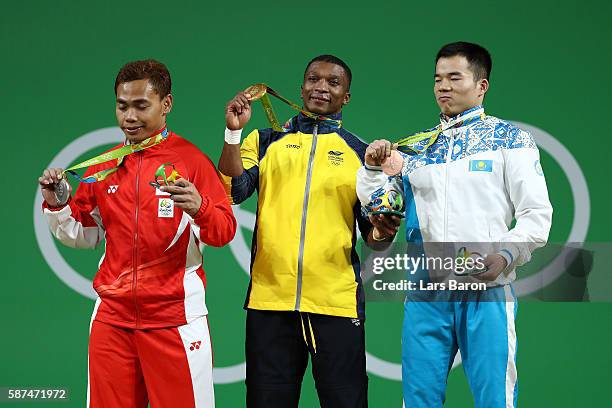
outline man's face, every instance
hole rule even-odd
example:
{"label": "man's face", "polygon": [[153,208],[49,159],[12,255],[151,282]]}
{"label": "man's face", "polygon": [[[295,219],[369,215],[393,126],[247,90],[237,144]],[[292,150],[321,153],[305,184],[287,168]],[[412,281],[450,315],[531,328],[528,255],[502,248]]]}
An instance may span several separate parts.
{"label": "man's face", "polygon": [[137,143],[151,136],[164,127],[166,122],[166,115],[170,112],[172,105],[172,95],[167,95],[163,98],[158,94],[150,83],[148,79],[141,79],[119,84],[117,88],[116,107],[116,115],[118,123],[128,140],[132,143]]}
{"label": "man's face", "polygon": [[348,103],[350,99],[349,85],[346,73],[342,67],[333,63],[317,61],[309,66],[304,76],[304,81],[301,90],[301,95],[304,106],[310,112],[322,115],[328,115],[337,113],[341,111],[342,107]]}
{"label": "man's face", "polygon": [[460,55],[446,58],[441,58],[437,61],[434,82],[434,92],[437,103],[440,108],[441,112],[450,117],[454,116],[475,106],[482,104],[485,94],[489,86],[488,80],[484,79],[476,81],[466,58]]}

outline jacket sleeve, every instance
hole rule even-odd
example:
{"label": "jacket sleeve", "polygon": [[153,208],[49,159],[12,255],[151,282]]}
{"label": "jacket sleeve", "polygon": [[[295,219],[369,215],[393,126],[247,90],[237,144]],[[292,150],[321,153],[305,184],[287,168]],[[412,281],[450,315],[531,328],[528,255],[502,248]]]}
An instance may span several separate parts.
{"label": "jacket sleeve", "polygon": [[218,247],[226,245],[233,239],[237,227],[237,223],[232,210],[219,175],[214,165],[209,158],[204,155],[203,160],[198,160],[193,181],[202,198],[202,203],[198,211],[192,220],[192,227],[201,241],[208,245]]}
{"label": "jacket sleeve", "polygon": [[394,190],[403,195],[403,184],[400,176],[395,176],[391,177],[386,175],[379,167],[363,166],[358,170],[356,187],[357,189],[357,195],[361,203],[363,210],[366,214],[370,214],[378,199],[390,190]]}
{"label": "jacket sleeve", "polygon": [[[500,238],[501,248],[499,253],[506,258],[508,265],[519,266],[524,264],[531,259],[531,253],[536,249],[546,244],[551,226],[553,210],[549,198],[545,179],[540,162],[539,152],[533,141],[529,147],[525,147],[503,150],[504,160],[504,173],[506,188],[514,207],[516,223],[514,227]],[[522,131],[522,137],[532,138],[527,132]]]}
{"label": "jacket sleeve", "polygon": [[[43,212],[52,233],[60,242],[67,246],[75,248],[95,248],[101,243],[105,236],[105,232],[97,205],[92,184],[84,183],[80,183],[76,190],[74,197],[71,197],[66,205],[56,208],[50,208],[47,203],[43,200]],[[93,173],[89,170],[84,174],[89,175]]]}
{"label": "jacket sleeve", "polygon": [[258,130],[254,130],[243,141],[241,147],[241,155],[244,171],[239,177],[229,177],[221,174],[221,178],[224,185],[227,196],[231,204],[240,204],[251,196],[258,187],[259,179],[259,134]]}

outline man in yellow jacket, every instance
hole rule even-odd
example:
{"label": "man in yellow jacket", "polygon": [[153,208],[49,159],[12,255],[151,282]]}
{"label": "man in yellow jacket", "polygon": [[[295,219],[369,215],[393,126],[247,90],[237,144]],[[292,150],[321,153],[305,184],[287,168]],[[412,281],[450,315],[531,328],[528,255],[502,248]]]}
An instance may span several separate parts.
{"label": "man in yellow jacket", "polygon": [[241,91],[227,104],[225,142],[219,164],[231,202],[237,205],[258,190],[257,220],[252,245],[251,280],[245,304],[247,311],[246,333],[247,407],[298,407],[302,378],[311,354],[314,379],[322,407],[367,407],[367,379],[365,362],[364,297],[356,249],[357,226],[366,241],[391,241],[396,232],[399,219],[379,217],[369,220],[362,215],[356,192],[356,172],[363,164],[366,144],[342,126],[342,107],[350,102],[351,71],[345,62],[332,55],[321,55],[308,63],[301,89],[303,105],[308,114],[300,113],[289,121],[280,132],[270,129],[253,130],[240,145],[242,130],[251,117],[251,105],[248,95]]}

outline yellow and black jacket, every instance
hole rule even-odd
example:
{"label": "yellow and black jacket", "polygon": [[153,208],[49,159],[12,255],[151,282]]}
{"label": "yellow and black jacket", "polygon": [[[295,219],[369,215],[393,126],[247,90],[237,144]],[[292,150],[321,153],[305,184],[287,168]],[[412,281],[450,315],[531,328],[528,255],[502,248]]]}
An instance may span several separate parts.
{"label": "yellow and black jacket", "polygon": [[[372,226],[361,213],[356,191],[356,172],[362,166],[367,145],[345,129],[326,122],[316,121],[300,114],[290,120],[282,132],[265,129],[252,131],[241,144],[241,155],[245,170],[240,177],[224,178],[231,204],[238,204],[245,200],[257,189],[258,193],[257,220],[253,235],[251,269],[251,280],[245,304],[246,308],[262,310],[297,311],[344,317],[364,318],[364,299],[359,270],[359,260],[355,249],[356,237],[356,219],[364,240]],[[340,119],[340,113],[332,118]]]}

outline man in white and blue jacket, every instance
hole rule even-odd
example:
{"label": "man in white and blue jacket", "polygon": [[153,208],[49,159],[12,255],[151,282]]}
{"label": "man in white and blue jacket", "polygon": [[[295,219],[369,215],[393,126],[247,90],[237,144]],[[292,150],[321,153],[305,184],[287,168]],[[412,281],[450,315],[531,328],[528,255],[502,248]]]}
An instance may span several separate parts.
{"label": "man in white and blue jacket", "polygon": [[360,201],[366,210],[371,210],[373,202],[383,192],[394,189],[403,193],[406,219],[406,241],[415,243],[448,242],[495,242],[497,251],[483,257],[486,272],[474,276],[487,284],[487,296],[475,296],[468,300],[435,302],[411,301],[411,296],[406,297],[402,341],[403,394],[406,407],[441,407],[445,400],[447,377],[458,349],[474,397],[476,408],[516,407],[517,388],[516,353],[517,346],[515,329],[516,299],[510,283],[516,278],[515,268],[530,261],[532,251],[546,243],[551,225],[552,210],[536,144],[530,134],[508,122],[485,114],[482,104],[488,88],[492,62],[488,51],[476,44],[460,42],[445,45],[437,54],[434,91],[436,100],[441,110],[439,126],[428,131],[434,136],[413,144],[411,154],[400,153],[404,162],[398,176],[388,176],[381,169],[397,145],[385,140],[376,140],[367,148],[365,164],[358,172],[357,188]]}

